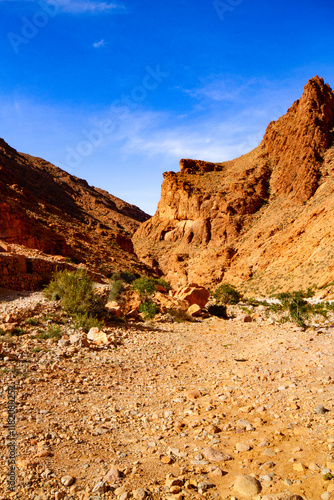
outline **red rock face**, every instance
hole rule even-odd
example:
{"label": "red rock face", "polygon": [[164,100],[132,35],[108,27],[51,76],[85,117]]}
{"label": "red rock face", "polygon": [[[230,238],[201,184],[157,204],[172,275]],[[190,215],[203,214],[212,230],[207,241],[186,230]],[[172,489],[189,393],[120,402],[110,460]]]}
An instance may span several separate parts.
{"label": "red rock face", "polygon": [[295,102],[285,115],[275,122],[270,122],[261,145],[272,163],[273,174],[271,180],[271,186],[274,193],[289,195],[294,201],[301,202],[307,201],[315,192],[319,185],[320,172],[323,161],[323,154],[330,145],[332,140],[332,130],[334,126],[334,94],[330,87],[318,76],[309,81],[300,100]]}
{"label": "red rock face", "polygon": [[253,151],[235,160],[216,164],[195,160],[180,160],[180,173],[168,172],[164,175],[161,197],[156,214],[139,228],[133,237],[136,254],[146,263],[158,265],[172,283],[182,285],[194,282],[206,286],[228,281],[239,286],[269,291],[305,287],[334,278],[334,267],[330,256],[334,254],[334,221],[332,216],[334,208],[334,154],[333,141],[334,119],[334,93],[322,79],[316,77],[309,81],[300,100],[296,101],[283,117],[269,124],[262,143]]}

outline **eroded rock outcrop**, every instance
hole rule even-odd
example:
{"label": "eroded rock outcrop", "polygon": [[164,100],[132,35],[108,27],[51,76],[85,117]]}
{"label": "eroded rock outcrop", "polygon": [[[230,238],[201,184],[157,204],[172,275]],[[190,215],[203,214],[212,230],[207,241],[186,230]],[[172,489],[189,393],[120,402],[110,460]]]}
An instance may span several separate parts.
{"label": "eroded rock outcrop", "polygon": [[235,160],[216,164],[191,159],[181,160],[179,173],[165,172],[160,201],[156,214],[139,228],[134,237],[135,251],[145,263],[159,267],[172,283],[179,286],[194,282],[205,285],[227,280],[238,285],[250,283],[255,291],[273,291],[277,289],[308,286],[333,279],[334,269],[331,259],[334,249],[333,227],[334,191],[333,159],[334,93],[320,77],[314,77],[305,87],[302,97],[279,120],[270,123],[261,144],[251,152]]}

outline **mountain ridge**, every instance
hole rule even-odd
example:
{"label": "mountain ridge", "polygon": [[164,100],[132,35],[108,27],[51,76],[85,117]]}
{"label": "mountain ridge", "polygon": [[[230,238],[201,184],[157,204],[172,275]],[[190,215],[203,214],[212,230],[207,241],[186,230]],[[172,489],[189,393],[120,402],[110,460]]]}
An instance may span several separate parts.
{"label": "mountain ridge", "polygon": [[120,267],[138,269],[143,267],[134,255],[131,236],[141,223],[151,217],[138,208],[125,202],[103,190],[89,185],[86,181],[70,174],[41,158],[18,152],[1,139],[0,146],[0,239],[8,243],[20,244],[30,248],[37,249],[49,254],[67,256],[77,263],[88,263],[97,270],[109,274]]}

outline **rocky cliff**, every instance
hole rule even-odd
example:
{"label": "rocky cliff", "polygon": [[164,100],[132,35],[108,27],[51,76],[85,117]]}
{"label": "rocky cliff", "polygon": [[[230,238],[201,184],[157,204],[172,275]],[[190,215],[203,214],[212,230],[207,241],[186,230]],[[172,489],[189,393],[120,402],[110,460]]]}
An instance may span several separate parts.
{"label": "rocky cliff", "polygon": [[334,92],[319,76],[308,81],[300,100],[296,101],[283,117],[269,125],[261,144],[251,152],[235,160],[215,164],[196,160],[181,160],[179,173],[165,172],[160,201],[156,214],[139,228],[134,237],[135,251],[145,263],[161,267],[162,272],[175,284],[193,282],[205,285],[228,281],[256,293],[308,287],[314,284],[323,285],[334,279],[334,146]]}
{"label": "rocky cliff", "polygon": [[134,254],[131,236],[143,221],[147,220],[149,216],[136,207],[125,202],[100,189],[88,185],[86,181],[73,176],[42,159],[19,153],[0,138],[0,239],[10,244],[18,244],[37,249],[49,254],[67,256],[77,263],[88,263],[92,267],[107,274],[115,271],[128,269],[139,270],[143,268]]}

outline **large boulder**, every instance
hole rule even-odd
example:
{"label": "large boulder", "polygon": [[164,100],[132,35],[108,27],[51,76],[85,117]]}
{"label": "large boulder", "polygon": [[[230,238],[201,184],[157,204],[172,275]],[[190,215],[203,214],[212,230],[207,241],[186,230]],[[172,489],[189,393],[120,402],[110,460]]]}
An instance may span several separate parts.
{"label": "large boulder", "polygon": [[188,302],[191,307],[194,304],[198,305],[201,308],[205,307],[209,299],[210,293],[205,287],[194,284],[190,284],[177,292],[176,297],[180,299]]}

